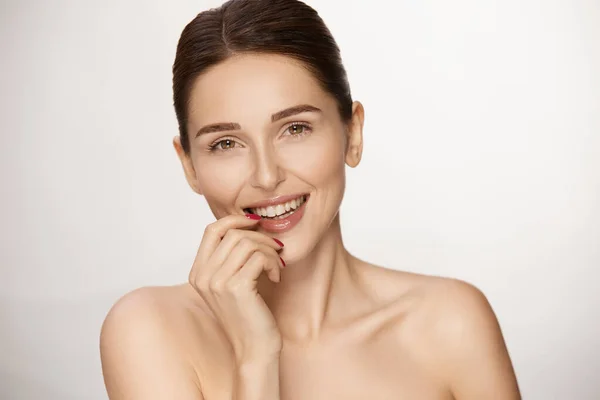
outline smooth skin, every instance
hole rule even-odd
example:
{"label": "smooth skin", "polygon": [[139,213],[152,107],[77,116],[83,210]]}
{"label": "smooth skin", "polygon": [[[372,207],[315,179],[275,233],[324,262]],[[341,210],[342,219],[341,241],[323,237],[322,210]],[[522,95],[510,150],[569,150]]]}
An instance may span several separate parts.
{"label": "smooth skin", "polygon": [[[343,123],[334,100],[300,63],[278,55],[244,54],[226,60],[198,78],[191,93],[189,125],[191,152],[184,155],[178,136],[172,141],[192,190],[205,197],[217,220],[206,228],[186,285],[142,288],[125,295],[112,307],[103,325],[100,346],[105,383],[111,400],[226,400],[328,399],[520,400],[517,381],[497,319],[485,296],[472,285],[456,280],[404,272],[372,265],[351,255],[343,246],[338,213],[345,189],[345,166],[356,167],[361,160],[364,111],[360,102],[354,102],[352,121]],[[277,236],[262,230],[257,221],[245,216],[244,207],[277,195],[310,193],[303,218],[294,228]],[[281,112],[299,105],[309,105],[321,111]]]}

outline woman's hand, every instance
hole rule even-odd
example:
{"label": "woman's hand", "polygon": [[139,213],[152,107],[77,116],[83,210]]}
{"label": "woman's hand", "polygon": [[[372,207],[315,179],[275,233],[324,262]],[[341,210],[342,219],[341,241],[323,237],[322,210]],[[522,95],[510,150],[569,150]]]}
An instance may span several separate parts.
{"label": "woman's hand", "polygon": [[249,229],[255,226],[261,217],[253,215],[229,215],[207,226],[188,280],[210,308],[220,323],[232,345],[238,365],[260,363],[278,358],[281,350],[282,340],[274,318],[257,289],[257,279],[264,272],[272,282],[280,282],[280,269],[285,265],[277,253],[282,247],[281,243],[268,236]]}

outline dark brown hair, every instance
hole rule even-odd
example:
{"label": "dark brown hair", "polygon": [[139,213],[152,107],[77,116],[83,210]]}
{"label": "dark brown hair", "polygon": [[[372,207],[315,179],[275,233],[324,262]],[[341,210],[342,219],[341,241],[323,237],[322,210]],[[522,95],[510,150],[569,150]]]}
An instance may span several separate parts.
{"label": "dark brown hair", "polygon": [[301,62],[313,75],[325,91],[329,93],[336,99],[342,120],[346,122],[350,120],[352,112],[352,98],[346,74],[338,47],[328,28],[315,10],[299,0],[229,0],[220,7],[200,13],[184,28],[178,43],[173,71],[174,106],[178,121],[182,146],[186,154],[189,154],[190,146],[187,129],[188,107],[191,89],[196,78],[209,68],[236,54],[245,53],[255,53],[278,54],[288,56]]}

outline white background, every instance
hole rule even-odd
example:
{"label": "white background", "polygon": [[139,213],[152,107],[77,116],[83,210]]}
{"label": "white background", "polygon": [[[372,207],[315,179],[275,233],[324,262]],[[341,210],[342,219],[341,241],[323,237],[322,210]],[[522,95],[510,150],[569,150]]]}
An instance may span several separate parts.
{"label": "white background", "polygon": [[[500,320],[525,399],[600,399],[600,339],[600,135],[600,3],[596,0],[490,0],[360,1],[316,0],[308,2],[320,12],[340,45],[355,96],[366,108],[365,149],[362,165],[349,172],[348,190],[342,208],[342,226],[348,248],[361,258],[393,268],[461,278],[477,285],[486,293]],[[4,1],[0,5],[1,254],[0,259],[0,399],[106,399],[100,370],[98,335],[105,313],[119,296],[139,286],[176,284],[185,281],[204,227],[213,218],[203,200],[188,188],[170,140],[178,131],[172,106],[171,68],[180,31],[198,12],[220,1]]]}

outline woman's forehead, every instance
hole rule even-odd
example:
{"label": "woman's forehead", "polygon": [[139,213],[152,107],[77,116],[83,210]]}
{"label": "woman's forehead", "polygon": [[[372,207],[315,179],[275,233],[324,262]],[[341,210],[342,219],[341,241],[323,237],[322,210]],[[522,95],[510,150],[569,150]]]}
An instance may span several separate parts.
{"label": "woman's forehead", "polygon": [[319,108],[335,107],[335,103],[321,87],[315,78],[301,63],[287,57],[276,55],[256,55],[252,54],[233,57],[213,67],[196,79],[190,95],[189,121],[208,122],[204,119],[232,118],[237,115],[266,116],[285,108],[299,104],[311,104]]}

